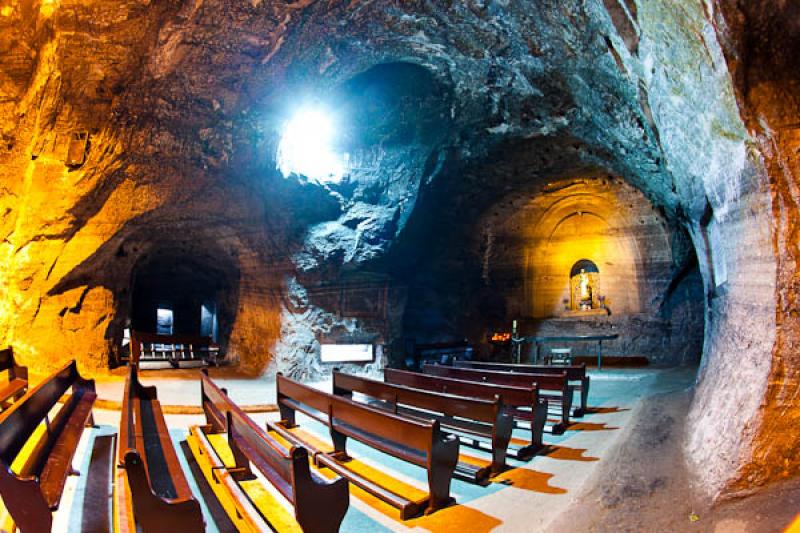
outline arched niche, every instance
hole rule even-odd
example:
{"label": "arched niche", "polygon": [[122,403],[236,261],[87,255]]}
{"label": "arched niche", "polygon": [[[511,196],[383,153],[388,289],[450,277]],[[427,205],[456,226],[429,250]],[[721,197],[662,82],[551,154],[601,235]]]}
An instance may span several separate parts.
{"label": "arched niche", "polygon": [[571,310],[587,310],[596,309],[604,305],[604,301],[605,297],[600,294],[600,272],[596,264],[592,261],[588,259],[580,259],[574,264],[570,270],[569,276],[571,300]]}
{"label": "arched niche", "polygon": [[591,276],[593,309],[600,309],[600,301],[613,312],[636,313],[642,311],[640,281],[641,255],[634,235],[627,231],[630,224],[619,211],[614,211],[615,206],[610,204],[608,197],[588,194],[580,194],[559,200],[543,213],[533,225],[534,229],[526,238],[526,291],[528,312],[534,317],[558,316],[581,307],[576,302],[572,269],[580,261],[590,257],[595,269],[603,272],[601,281],[598,272]]}

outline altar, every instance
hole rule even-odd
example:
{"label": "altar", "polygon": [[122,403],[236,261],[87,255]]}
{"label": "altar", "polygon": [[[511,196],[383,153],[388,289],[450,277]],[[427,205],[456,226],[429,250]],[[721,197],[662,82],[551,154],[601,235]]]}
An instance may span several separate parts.
{"label": "altar", "polygon": [[542,362],[541,346],[546,343],[565,342],[597,342],[597,367],[599,371],[602,367],[602,347],[603,341],[608,341],[618,339],[620,334],[614,333],[613,334],[591,335],[575,335],[553,336],[530,336],[516,337],[512,339],[513,347],[513,357],[515,364],[524,363],[521,361],[522,345],[527,342],[535,344],[535,360],[531,361],[524,361],[527,363],[538,364]]}

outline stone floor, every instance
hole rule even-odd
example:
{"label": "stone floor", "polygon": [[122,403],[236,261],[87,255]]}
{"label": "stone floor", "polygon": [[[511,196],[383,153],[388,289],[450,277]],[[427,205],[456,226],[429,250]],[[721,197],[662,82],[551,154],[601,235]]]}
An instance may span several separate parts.
{"label": "stone floor", "polygon": [[[500,475],[487,487],[476,486],[459,480],[453,480],[452,491],[459,504],[428,516],[402,523],[396,514],[368,497],[351,497],[351,506],[342,526],[342,531],[451,531],[461,529],[468,531],[564,531],[563,527],[551,529],[552,523],[597,482],[596,478],[611,449],[629,434],[634,417],[644,398],[658,393],[688,388],[694,381],[694,369],[669,370],[607,370],[593,373],[589,406],[599,408],[596,412],[576,420],[567,432],[561,436],[546,435],[547,451],[527,463],[511,461],[512,469]],[[424,470],[406,464],[356,443],[348,444],[351,453],[368,464],[378,467],[410,486],[424,487]],[[156,384],[162,403],[183,406],[198,406],[199,386],[196,380],[185,375],[165,377],[142,377],[143,384]],[[274,401],[274,386],[266,379],[241,379],[231,377],[218,379],[238,403],[263,406]],[[85,481],[82,476],[69,479],[61,510],[56,513],[55,531],[75,531],[81,528]],[[107,409],[96,409],[95,420],[99,427],[85,433],[75,462],[85,472],[94,438],[117,432],[120,412]],[[179,447],[190,425],[203,423],[203,416],[195,414],[177,414],[166,416],[175,445]],[[121,396],[123,383],[120,379],[97,383],[101,398],[117,402]],[[301,427],[316,439],[329,442],[324,428],[308,419],[300,418]],[[204,501],[209,531],[228,531],[225,523],[215,523]],[[250,415],[259,423],[278,414],[273,412],[263,412]],[[179,452],[185,471],[190,472],[191,457]],[[484,459],[481,453],[462,446],[462,454]],[[196,480],[189,476],[195,494],[201,494]],[[316,385],[324,389],[331,385],[323,382]]]}

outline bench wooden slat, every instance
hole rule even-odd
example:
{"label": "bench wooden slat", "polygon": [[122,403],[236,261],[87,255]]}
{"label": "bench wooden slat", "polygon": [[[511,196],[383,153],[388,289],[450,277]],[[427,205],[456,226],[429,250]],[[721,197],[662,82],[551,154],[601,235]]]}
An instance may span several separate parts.
{"label": "bench wooden slat", "polygon": [[587,374],[586,368],[586,364],[560,366],[504,363],[469,361],[453,361],[453,367],[473,368],[487,370],[493,370],[535,374],[567,372],[567,380],[577,382],[575,389],[580,392],[580,402],[579,406],[575,408],[572,414],[576,417],[581,417],[587,412],[588,406],[588,398],[590,383],[590,378]]}
{"label": "bench wooden slat", "polygon": [[439,365],[433,365],[425,364],[423,368],[423,373],[441,377],[445,377],[512,387],[530,387],[535,384],[540,390],[555,391],[559,392],[561,401],[560,410],[560,422],[554,425],[552,430],[554,434],[563,433],[570,424],[569,418],[571,409],[573,390],[569,383],[565,371],[558,374],[523,374]]}
{"label": "bench wooden slat", "polygon": [[[540,398],[538,388],[533,385],[527,387],[513,387],[446,378],[401,370],[386,368],[384,372],[384,382],[465,397],[491,399],[500,396],[503,403],[512,413],[515,418],[523,418],[531,422],[531,444],[517,450],[518,458],[527,459],[543,447],[543,429],[546,421],[548,405],[547,401]],[[526,416],[519,408],[530,408]]]}

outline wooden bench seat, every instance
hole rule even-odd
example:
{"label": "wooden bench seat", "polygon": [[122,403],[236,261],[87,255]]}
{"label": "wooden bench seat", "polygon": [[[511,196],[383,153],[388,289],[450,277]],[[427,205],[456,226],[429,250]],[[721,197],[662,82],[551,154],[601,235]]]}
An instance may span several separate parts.
{"label": "wooden bench seat", "polygon": [[552,433],[557,434],[563,433],[570,424],[569,420],[573,394],[573,390],[568,381],[566,371],[558,374],[518,374],[506,372],[425,364],[422,372],[432,375],[504,386],[521,387],[529,387],[534,384],[538,387],[541,396],[547,399],[549,405],[557,407],[560,421],[552,426]]}
{"label": "wooden bench seat", "polygon": [[28,385],[28,371],[27,367],[18,365],[14,359],[12,346],[7,348],[0,350],[0,371],[6,371],[8,380],[0,386],[0,404],[4,405],[21,397],[27,391]]}
{"label": "wooden bench seat", "polygon": [[530,423],[531,444],[521,447],[509,445],[518,459],[527,460],[543,448],[543,432],[547,417],[548,404],[546,399],[540,398],[536,386],[520,387],[510,387],[441,377],[395,369],[388,368],[384,370],[384,382],[425,390],[470,398],[492,399],[499,396],[505,408],[516,418]]}
{"label": "wooden bench seat", "polygon": [[[487,439],[491,442],[488,450],[492,455],[491,465],[483,467],[469,463],[459,462],[455,471],[473,482],[485,482],[491,475],[495,475],[506,469],[506,457],[513,427],[513,417],[505,410],[499,397],[495,397],[490,400],[463,397],[401,386],[352,375],[333,370],[333,388],[334,394],[353,398],[353,393],[358,393],[386,403],[388,408],[395,413],[421,420],[428,420],[434,417],[440,422],[443,428]],[[472,441],[475,446],[481,448],[479,441]],[[468,440],[459,436],[462,443]]]}
{"label": "wooden bench seat", "polygon": [[[81,378],[74,360],[29,391],[0,416],[0,494],[17,527],[24,532],[39,532],[50,531],[52,523],[52,512],[58,508],[67,476],[73,473],[72,460],[84,427],[92,420],[92,406],[96,398],[94,381]],[[50,420],[50,413],[60,399],[71,387],[71,395]],[[21,465],[16,471],[12,470],[12,464]],[[26,457],[19,456],[23,449],[28,453]],[[32,446],[28,442],[32,436],[36,440]]]}
{"label": "wooden bench seat", "polygon": [[[205,527],[200,505],[193,495],[176,454],[157,396],[156,387],[144,387],[138,380],[138,366],[130,363],[125,386],[120,424],[117,467],[121,470],[126,482],[120,489],[130,491],[132,518],[124,522],[129,526],[125,530],[134,533],[138,529],[146,533],[153,532],[175,533],[183,528],[187,531],[200,531]],[[125,505],[117,505],[117,509],[125,509]],[[128,495],[117,494],[118,499]]]}
{"label": "wooden bench seat", "polygon": [[575,417],[581,417],[587,412],[588,406],[588,398],[590,382],[590,378],[587,374],[585,364],[561,366],[521,364],[468,361],[454,361],[453,366],[457,367],[535,374],[543,374],[547,373],[558,374],[566,371],[568,380],[573,383],[574,390],[580,393],[580,404],[573,410],[572,415]]}
{"label": "wooden bench seat", "polygon": [[[328,427],[334,448],[332,453],[315,449],[315,461],[322,466],[327,466],[364,490],[398,508],[403,521],[423,511],[427,514],[449,505],[455,501],[450,496],[450,484],[458,460],[459,442],[457,438],[442,431],[439,422],[435,420],[416,420],[397,415],[338,396],[323,392],[278,374],[276,378],[277,402],[284,427],[290,428],[296,425],[296,410],[314,418]],[[349,460],[346,449],[347,437],[397,458],[426,469],[428,473],[428,496],[421,500],[410,500],[346,468],[344,463]]]}
{"label": "wooden bench seat", "polygon": [[[294,508],[294,518],[305,533],[336,533],[349,507],[349,490],[347,480],[339,477],[329,481],[311,470],[309,453],[304,446],[286,446],[252,421],[227,395],[226,391],[216,386],[204,370],[201,380],[201,397],[207,425],[192,427],[190,446],[215,492],[221,497],[220,501],[238,529],[247,531],[284,530],[276,524],[282,521],[277,520],[249,497],[254,492],[243,486],[255,480],[252,469],[256,468]],[[221,458],[211,442],[214,436],[227,433],[227,445],[233,458],[229,459]]]}

